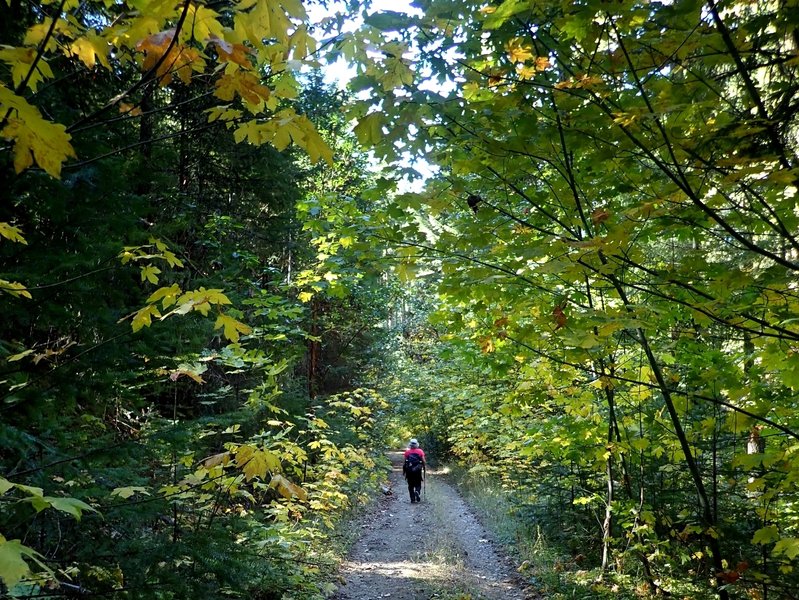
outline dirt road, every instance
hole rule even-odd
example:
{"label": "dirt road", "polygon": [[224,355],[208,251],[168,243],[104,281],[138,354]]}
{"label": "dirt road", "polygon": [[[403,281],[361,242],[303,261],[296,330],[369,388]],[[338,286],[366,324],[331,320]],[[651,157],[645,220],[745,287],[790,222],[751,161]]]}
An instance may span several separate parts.
{"label": "dirt road", "polygon": [[401,470],[402,454],[390,453],[393,469],[391,476],[392,494],[385,497],[375,511],[365,517],[361,524],[362,532],[341,572],[343,584],[335,596],[335,600],[418,600],[422,599],[505,600],[526,600],[538,597],[524,590],[511,563],[499,555],[490,542],[488,536],[454,488],[428,470],[425,493],[421,503],[411,504]]}

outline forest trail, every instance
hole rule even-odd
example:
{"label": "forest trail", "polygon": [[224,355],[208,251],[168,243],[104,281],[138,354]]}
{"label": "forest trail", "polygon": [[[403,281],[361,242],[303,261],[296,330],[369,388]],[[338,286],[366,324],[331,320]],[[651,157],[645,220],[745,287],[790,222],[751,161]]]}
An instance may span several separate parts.
{"label": "forest trail", "polygon": [[403,455],[398,451],[388,455],[393,463],[390,481],[393,493],[381,499],[376,509],[367,515],[360,524],[362,531],[341,571],[343,583],[334,598],[338,600],[406,600],[467,598],[471,600],[527,600],[539,597],[530,591],[524,590],[511,563],[493,548],[486,532],[455,489],[429,469],[422,503],[411,504],[401,469]]}

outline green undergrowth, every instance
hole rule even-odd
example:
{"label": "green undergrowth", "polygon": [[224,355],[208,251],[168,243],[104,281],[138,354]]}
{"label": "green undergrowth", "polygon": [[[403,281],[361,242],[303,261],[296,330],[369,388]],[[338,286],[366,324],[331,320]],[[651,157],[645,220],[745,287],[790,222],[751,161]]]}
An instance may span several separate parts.
{"label": "green undergrowth", "polygon": [[[323,599],[335,589],[330,581],[354,539],[349,522],[376,496],[379,484],[385,480],[388,462],[381,450],[375,448],[371,410],[380,408],[381,399],[367,390],[356,390],[320,400],[313,417],[283,410],[279,412],[247,409],[180,422],[152,418],[141,423],[139,439],[83,438],[84,455],[65,460],[63,449],[54,448],[48,456],[23,456],[31,465],[28,473],[0,477],[0,529],[9,537],[9,547],[39,558],[42,567],[29,574],[21,571],[26,565],[17,561],[20,579],[6,591],[0,583],[0,595],[22,599],[60,597],[73,593],[119,599],[231,598],[301,600]],[[23,446],[5,446],[5,454],[21,453]],[[59,493],[64,486],[71,491],[71,498]],[[291,407],[290,396],[283,403]]]}
{"label": "green undergrowth", "polygon": [[[511,491],[504,489],[487,471],[450,465],[445,470],[451,483],[455,484],[464,498],[506,553],[513,558],[519,572],[528,584],[549,600],[584,599],[611,599],[622,600],[651,597],[648,588],[636,566],[620,572],[613,569],[603,572],[589,554],[598,554],[595,549],[569,540],[558,531],[548,530],[544,514],[538,519],[525,518],[526,514],[516,501]],[[675,597],[696,598],[702,597],[693,585],[669,581],[670,590]]]}

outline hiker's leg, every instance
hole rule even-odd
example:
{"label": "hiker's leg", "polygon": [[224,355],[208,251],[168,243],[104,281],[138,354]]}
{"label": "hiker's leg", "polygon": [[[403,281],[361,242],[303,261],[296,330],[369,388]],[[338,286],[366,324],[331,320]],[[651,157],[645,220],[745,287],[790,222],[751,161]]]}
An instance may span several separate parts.
{"label": "hiker's leg", "polygon": [[409,474],[407,479],[409,495],[410,495],[411,502],[415,502],[415,488],[414,490],[415,483],[413,477]]}

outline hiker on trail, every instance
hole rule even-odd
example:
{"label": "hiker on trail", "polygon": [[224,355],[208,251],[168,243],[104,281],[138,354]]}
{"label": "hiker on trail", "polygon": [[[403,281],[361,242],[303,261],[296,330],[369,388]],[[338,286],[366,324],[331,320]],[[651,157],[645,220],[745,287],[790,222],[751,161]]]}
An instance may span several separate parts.
{"label": "hiker on trail", "polygon": [[417,440],[414,438],[410,440],[408,449],[404,453],[403,473],[408,485],[411,503],[416,503],[421,501],[420,493],[422,485],[423,478],[426,473],[426,461],[424,451],[420,448]]}

